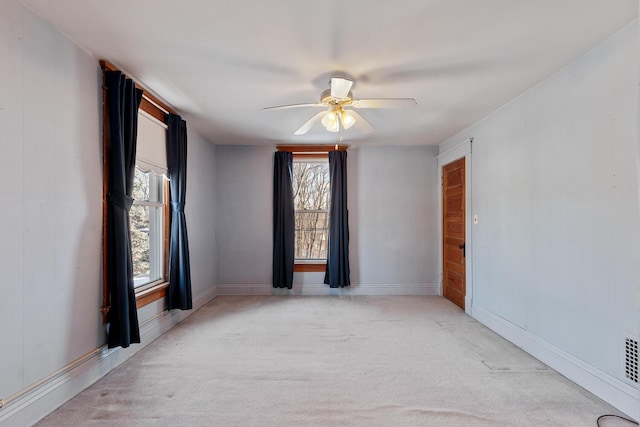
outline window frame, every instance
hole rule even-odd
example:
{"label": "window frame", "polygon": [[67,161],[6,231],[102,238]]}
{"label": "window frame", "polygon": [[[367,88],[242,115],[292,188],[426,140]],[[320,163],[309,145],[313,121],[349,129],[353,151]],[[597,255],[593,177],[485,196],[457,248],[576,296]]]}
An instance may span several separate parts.
{"label": "window frame", "polygon": [[[108,113],[106,86],[102,84],[102,90],[103,124],[102,128],[103,158],[103,239],[102,247],[103,253],[102,264],[103,300],[101,311],[103,324],[108,323],[108,316],[110,308],[110,291],[108,283],[108,272],[106,266],[108,262],[108,231],[107,227],[108,215],[107,199],[109,176],[109,155],[110,147]],[[153,302],[166,297],[169,280],[169,250],[171,213],[170,208],[170,191],[169,182],[165,179],[163,183],[164,199],[163,220],[164,218],[163,231],[162,254],[163,271],[162,279],[135,288],[136,306],[139,309]],[[143,97],[139,109],[161,122],[167,124],[168,115],[176,112],[136,83],[136,87],[143,90]],[[116,71],[117,67],[105,60],[99,60],[102,71]]]}
{"label": "window frame", "polygon": [[[349,146],[336,144],[337,145],[278,145],[276,150],[290,152],[293,154],[294,160],[299,159],[311,159],[326,158],[328,162],[328,153],[335,150],[342,151],[346,151]],[[294,272],[326,272],[326,260],[296,260],[294,262]]]}
{"label": "window frame", "polygon": [[[150,187],[154,187],[155,196],[162,195],[162,201],[140,200],[134,199],[132,206],[145,206],[154,209],[154,214],[149,217],[149,225],[150,262],[150,274],[157,278],[136,286],[134,277],[134,288],[136,291],[167,280],[166,265],[163,251],[166,238],[166,210],[167,206],[166,197],[166,187],[168,183],[167,179],[163,176],[158,176],[152,171],[145,172],[136,164],[137,171],[148,174],[150,179]],[[158,273],[153,267],[161,269]],[[163,239],[159,243],[157,239]],[[154,232],[150,231],[155,228]]]}
{"label": "window frame", "polygon": [[[294,258],[294,272],[324,272],[326,269],[326,265],[327,259],[325,258],[304,259],[300,258]],[[322,163],[326,162],[328,166],[328,153],[293,153],[293,163]],[[297,211],[295,208],[295,202],[294,205],[294,218]],[[329,215],[329,209],[327,209],[325,214]]]}

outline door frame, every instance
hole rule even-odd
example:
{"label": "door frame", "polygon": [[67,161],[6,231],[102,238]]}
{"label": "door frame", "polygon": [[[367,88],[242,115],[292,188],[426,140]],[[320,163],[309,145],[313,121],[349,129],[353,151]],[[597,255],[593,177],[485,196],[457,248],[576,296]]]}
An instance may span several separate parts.
{"label": "door frame", "polygon": [[466,289],[465,302],[465,312],[472,316],[473,302],[473,255],[472,232],[472,222],[473,214],[471,193],[472,149],[473,138],[469,138],[455,145],[437,156],[438,168],[438,213],[438,292],[441,297],[443,294],[443,241],[443,224],[442,171],[444,166],[461,158],[465,158],[465,238],[466,252],[465,285]]}

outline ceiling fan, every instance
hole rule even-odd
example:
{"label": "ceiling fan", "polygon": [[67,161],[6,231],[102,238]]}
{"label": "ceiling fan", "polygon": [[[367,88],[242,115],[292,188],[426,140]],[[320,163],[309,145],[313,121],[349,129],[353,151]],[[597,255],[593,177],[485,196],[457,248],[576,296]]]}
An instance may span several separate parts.
{"label": "ceiling fan", "polygon": [[375,130],[374,126],[366,120],[354,109],[379,108],[410,108],[418,104],[414,98],[385,98],[363,99],[354,99],[351,90],[354,81],[333,76],[330,81],[330,89],[324,90],[321,95],[320,102],[296,104],[277,106],[263,108],[263,110],[273,110],[306,107],[325,107],[324,111],[319,112],[293,133],[297,135],[303,135],[319,122],[330,132],[339,132],[340,128],[348,129],[353,126],[361,132],[366,134]]}

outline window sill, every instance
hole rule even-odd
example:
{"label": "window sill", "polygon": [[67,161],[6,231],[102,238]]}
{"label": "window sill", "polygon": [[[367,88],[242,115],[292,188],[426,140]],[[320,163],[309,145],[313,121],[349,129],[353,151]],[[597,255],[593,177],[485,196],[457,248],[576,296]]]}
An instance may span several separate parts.
{"label": "window sill", "polygon": [[136,307],[139,309],[153,302],[165,297],[167,293],[167,289],[169,284],[168,282],[160,282],[136,291]]}
{"label": "window sill", "polygon": [[321,261],[296,261],[294,265],[294,272],[326,272],[326,260]]}

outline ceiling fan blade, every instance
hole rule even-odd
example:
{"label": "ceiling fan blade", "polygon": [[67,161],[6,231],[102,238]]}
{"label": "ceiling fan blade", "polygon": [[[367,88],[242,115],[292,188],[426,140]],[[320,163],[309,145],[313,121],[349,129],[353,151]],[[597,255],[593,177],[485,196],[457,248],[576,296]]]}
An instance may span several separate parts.
{"label": "ceiling fan blade", "polygon": [[375,99],[368,99],[352,100],[352,106],[356,108],[410,108],[416,106],[417,104],[416,100],[412,98],[379,98]]}
{"label": "ceiling fan blade", "polygon": [[321,107],[325,106],[321,103],[305,103],[301,104],[295,104],[276,106],[262,108],[263,112],[265,110],[273,110],[286,109],[304,107]]}
{"label": "ceiling fan blade", "polygon": [[348,110],[350,114],[352,114],[355,119],[354,125],[358,130],[364,134],[372,133],[375,129],[375,127],[365,119],[357,112],[354,110]]}
{"label": "ceiling fan blade", "polygon": [[330,82],[331,92],[331,96],[335,98],[342,99],[347,97],[351,88],[353,84],[353,81],[341,78],[333,77]]}
{"label": "ceiling fan blade", "polygon": [[319,122],[326,113],[326,111],[321,111],[323,112],[320,112],[315,115],[298,129],[293,133],[296,135],[302,135],[307,133],[315,124]]}

